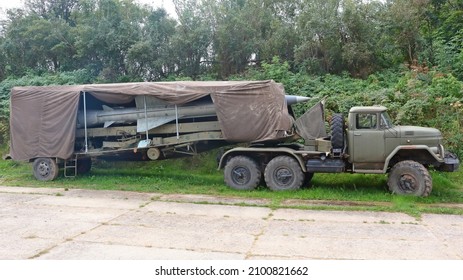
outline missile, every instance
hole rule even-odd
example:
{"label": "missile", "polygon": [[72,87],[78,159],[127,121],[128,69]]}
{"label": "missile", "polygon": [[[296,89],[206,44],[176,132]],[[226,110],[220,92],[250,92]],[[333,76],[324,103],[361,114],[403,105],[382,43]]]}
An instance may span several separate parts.
{"label": "missile", "polygon": [[289,95],[285,95],[285,98],[287,105],[291,105],[303,102],[310,100],[310,98],[308,97],[299,96]]}
{"label": "missile", "polygon": [[[87,110],[85,117],[83,111],[78,111],[77,122],[77,128],[83,128],[85,123],[89,127],[102,126],[106,128],[114,124],[127,123],[132,123],[137,122],[137,132],[144,132],[178,119],[190,118],[211,117],[216,116],[215,105],[211,102],[191,102],[186,105],[178,106],[167,103],[155,97],[149,96],[138,96],[135,98],[136,108],[112,108],[106,105],[102,106],[103,110]],[[285,98],[287,105],[291,105],[309,100],[308,97],[286,95]]]}
{"label": "missile", "polygon": [[209,117],[216,116],[215,108],[212,103],[202,103],[185,106],[177,106],[173,105],[150,107],[145,108],[147,109],[136,107],[138,108],[112,108],[103,104],[103,110],[91,110],[87,111],[86,120],[82,111],[79,111],[77,120],[78,126],[83,128],[85,121],[88,127],[94,127],[102,124],[106,128],[116,123],[130,123],[137,122],[137,132],[143,132],[178,119],[188,118]]}

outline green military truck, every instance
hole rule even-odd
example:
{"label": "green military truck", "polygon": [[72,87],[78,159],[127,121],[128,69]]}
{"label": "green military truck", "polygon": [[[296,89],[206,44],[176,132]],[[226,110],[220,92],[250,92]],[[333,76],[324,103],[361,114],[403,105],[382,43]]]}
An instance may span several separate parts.
{"label": "green military truck", "polygon": [[343,172],[373,174],[383,174],[388,173],[388,186],[391,192],[398,194],[421,196],[428,196],[432,189],[432,180],[427,168],[433,167],[437,170],[451,172],[457,170],[459,166],[459,160],[455,155],[444,150],[442,135],[438,129],[412,126],[394,126],[384,106],[357,107],[351,108],[346,123],[342,115],[336,114],[330,120],[331,136],[315,138],[309,136],[304,137],[305,133],[301,128],[306,128],[318,123],[319,129],[323,126],[323,109],[318,109],[319,113],[313,113],[321,104],[315,106],[310,112],[296,121],[298,134],[304,138],[304,144],[290,144],[256,145],[231,149],[222,156],[219,167],[224,169],[225,183],[234,189],[249,190],[254,188],[264,179],[267,186],[273,190],[294,190],[309,182],[315,173],[339,173]]}

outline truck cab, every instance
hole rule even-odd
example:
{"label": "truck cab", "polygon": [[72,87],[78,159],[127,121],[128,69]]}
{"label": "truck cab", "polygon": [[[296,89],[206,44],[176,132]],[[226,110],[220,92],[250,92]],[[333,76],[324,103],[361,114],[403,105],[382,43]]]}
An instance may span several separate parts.
{"label": "truck cab", "polygon": [[382,106],[368,106],[364,107],[353,107],[349,112],[347,127],[348,151],[348,160],[352,165],[353,172],[374,173],[384,173],[396,163],[405,160],[413,160],[427,166],[433,166],[438,167],[445,163],[445,152],[442,143],[443,139],[440,131],[434,128],[429,128],[413,126],[395,126],[391,120],[387,112],[387,108]]}

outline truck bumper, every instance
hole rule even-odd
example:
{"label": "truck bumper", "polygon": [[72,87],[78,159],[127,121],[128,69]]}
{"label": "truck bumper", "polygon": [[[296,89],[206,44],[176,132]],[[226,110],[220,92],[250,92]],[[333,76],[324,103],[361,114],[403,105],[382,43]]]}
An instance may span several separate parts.
{"label": "truck bumper", "polygon": [[440,171],[447,172],[454,172],[458,170],[460,163],[459,159],[458,158],[455,154],[451,153],[446,153],[444,158],[444,162],[443,164],[439,166],[438,170]]}

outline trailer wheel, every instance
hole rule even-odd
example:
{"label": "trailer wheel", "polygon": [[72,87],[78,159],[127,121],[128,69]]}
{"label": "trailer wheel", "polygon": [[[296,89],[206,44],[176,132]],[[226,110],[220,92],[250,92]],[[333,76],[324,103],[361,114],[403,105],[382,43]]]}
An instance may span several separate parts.
{"label": "trailer wheel", "polygon": [[261,180],[262,175],[260,170],[254,160],[248,157],[244,156],[235,156],[230,159],[227,163],[224,170],[224,179],[226,184],[230,187],[237,190],[251,190],[255,189]]}
{"label": "trailer wheel", "polygon": [[401,161],[394,166],[389,174],[388,182],[389,190],[393,193],[404,195],[410,195],[426,197],[431,193],[432,187],[432,180],[427,169],[421,164],[417,162],[413,161]]}
{"label": "trailer wheel", "polygon": [[34,175],[37,180],[44,181],[51,181],[57,178],[57,177],[59,173],[59,168],[57,163],[54,159],[50,158],[38,158],[34,160],[33,165],[33,169]]}
{"label": "trailer wheel", "polygon": [[271,160],[268,164],[264,172],[265,178],[266,183],[269,188],[274,191],[291,190],[295,190],[300,188],[304,181],[304,174],[300,167],[298,162],[294,158],[287,156],[278,156]]}
{"label": "trailer wheel", "polygon": [[342,114],[334,114],[332,118],[330,123],[331,133],[331,144],[333,149],[343,149],[344,147],[344,118]]}

